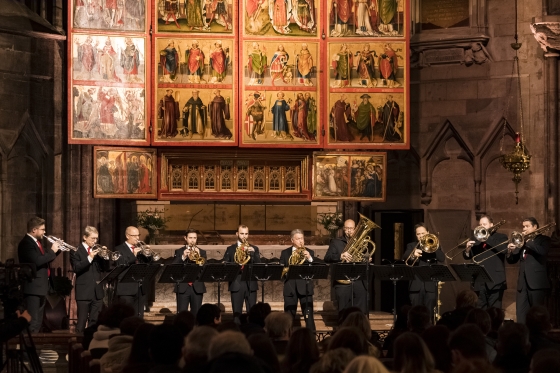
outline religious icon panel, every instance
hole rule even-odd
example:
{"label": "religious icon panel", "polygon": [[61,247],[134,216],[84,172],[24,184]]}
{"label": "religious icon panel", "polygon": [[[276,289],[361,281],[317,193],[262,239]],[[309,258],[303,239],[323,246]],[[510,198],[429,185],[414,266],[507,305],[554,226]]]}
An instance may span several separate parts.
{"label": "religious icon panel", "polygon": [[237,27],[237,1],[233,0],[153,0],[157,3],[154,12],[158,33],[177,33],[232,34]]}
{"label": "religious icon panel", "polygon": [[384,202],[386,198],[386,153],[374,152],[363,153],[333,152],[314,152],[313,157],[313,200],[360,201],[373,201]]}
{"label": "religious icon panel", "polygon": [[148,148],[94,147],[94,162],[93,166],[94,172],[94,198],[128,198],[141,199],[156,198],[157,192],[157,150]]}
{"label": "religious icon panel", "polygon": [[147,11],[146,7],[148,2],[143,0],[72,0],[69,7],[72,11],[72,21],[71,26],[75,29],[93,29],[104,30],[112,32],[118,31],[129,32],[144,32],[146,29]]}
{"label": "religious icon panel", "polygon": [[241,0],[242,6],[243,22],[243,28],[245,35],[274,37],[278,36],[299,37],[317,37],[320,26],[320,10],[321,2],[314,0]]}

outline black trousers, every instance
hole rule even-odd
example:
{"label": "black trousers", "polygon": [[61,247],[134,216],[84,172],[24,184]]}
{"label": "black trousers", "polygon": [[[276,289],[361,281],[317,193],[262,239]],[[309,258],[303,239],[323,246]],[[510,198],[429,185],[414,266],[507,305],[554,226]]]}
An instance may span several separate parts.
{"label": "black trousers", "polygon": [[83,333],[87,322],[87,326],[92,326],[97,323],[98,315],[102,308],[103,304],[103,299],[95,299],[93,300],[77,300],[77,316],[76,333]]}
{"label": "black trousers", "polygon": [[478,300],[477,307],[483,309],[487,309],[491,307],[496,307],[502,309],[502,301],[505,285],[496,287],[490,290],[486,285],[487,284],[483,284],[479,287],[479,291],[477,292]]}
{"label": "black trousers", "polygon": [[527,284],[525,279],[524,284],[521,290],[517,290],[516,303],[516,308],[517,322],[520,323],[525,324],[526,316],[530,308],[536,305],[544,305],[546,297],[548,293],[549,289],[530,289]]}
{"label": "black trousers", "polygon": [[38,333],[40,330],[42,325],[45,305],[46,303],[46,297],[44,296],[25,294],[24,297],[24,303],[25,307],[32,318],[30,322],[29,329],[31,333]]}
{"label": "black trousers", "polygon": [[138,296],[138,294],[136,295],[120,295],[118,300],[133,307],[136,315],[140,317],[144,317],[144,308],[146,301],[146,294]]}
{"label": "black trousers", "polygon": [[313,313],[313,296],[307,296],[298,294],[291,296],[284,296],[284,311],[290,313],[294,319],[296,315],[298,300],[299,300],[301,307],[302,313],[304,316],[307,328],[314,331],[316,330]]}
{"label": "black trousers", "polygon": [[189,286],[184,293],[177,293],[177,312],[188,311],[190,305],[190,311],[195,317],[202,304],[203,294],[199,294],[195,292],[193,286]]}
{"label": "black trousers", "polygon": [[234,319],[234,323],[240,324],[240,317],[243,311],[243,304],[245,304],[247,313],[250,308],[256,304],[257,292],[250,290],[250,282],[242,282],[239,291],[231,292],[231,300]]}
{"label": "black trousers", "polygon": [[436,304],[437,293],[431,292],[426,292],[425,287],[420,287],[420,291],[414,292],[410,292],[409,295],[412,306],[423,305],[427,307],[429,311],[430,315],[430,319],[432,322],[434,315],[434,308]]}
{"label": "black trousers", "polygon": [[367,313],[366,294],[366,289],[360,281],[359,283],[354,283],[354,287],[353,292],[351,285],[338,285],[334,286],[335,294],[338,304],[338,310],[340,311],[346,308],[353,307],[359,307],[363,313]]}

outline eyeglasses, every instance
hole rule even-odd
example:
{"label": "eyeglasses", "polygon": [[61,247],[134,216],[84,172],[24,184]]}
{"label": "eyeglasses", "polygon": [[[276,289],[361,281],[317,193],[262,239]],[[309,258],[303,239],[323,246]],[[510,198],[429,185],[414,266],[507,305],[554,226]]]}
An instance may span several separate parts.
{"label": "eyeglasses", "polygon": [[345,227],[342,229],[347,230],[353,230],[356,228],[352,227]]}
{"label": "eyeglasses", "polygon": [[141,235],[138,234],[134,235],[128,234],[128,236],[134,237],[138,237]]}

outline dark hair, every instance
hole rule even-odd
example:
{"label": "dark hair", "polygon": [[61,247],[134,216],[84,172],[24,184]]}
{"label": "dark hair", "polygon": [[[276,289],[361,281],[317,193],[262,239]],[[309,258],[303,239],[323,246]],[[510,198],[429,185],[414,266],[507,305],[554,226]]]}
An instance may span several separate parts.
{"label": "dark hair", "polygon": [[479,221],[484,218],[489,219],[487,220],[491,223],[493,223],[493,218],[489,215],[484,214],[480,216]]}
{"label": "dark hair", "polygon": [[239,325],[232,320],[228,321],[227,321],[216,326],[217,331],[221,333],[225,331],[232,331],[241,332]]}
{"label": "dark hair", "polygon": [[408,329],[411,331],[422,332],[427,329],[430,324],[430,313],[427,307],[423,305],[416,305],[411,308],[408,313]]}
{"label": "dark hair", "polygon": [[488,359],[485,346],[485,337],[479,327],[473,324],[465,324],[458,327],[451,335],[449,342],[449,346],[450,350],[458,350],[465,359],[480,358]]}
{"label": "dark hair", "polygon": [[535,217],[526,217],[524,218],[523,218],[522,222],[529,221],[532,225],[537,227],[538,228],[539,228],[539,224]]}
{"label": "dark hair", "polygon": [[532,361],[532,372],[537,373],[556,373],[560,371],[560,356],[557,348],[548,348],[537,351],[533,356]]}
{"label": "dark hair", "polygon": [[315,334],[308,328],[300,328],[292,334],[287,345],[285,357],[282,363],[284,370],[294,373],[303,372],[307,373],[315,362],[319,360],[319,349],[315,338]]}
{"label": "dark hair", "polygon": [[486,311],[479,308],[474,308],[467,313],[464,323],[467,324],[473,324],[478,326],[484,335],[487,335],[491,330],[491,320],[489,315]]}
{"label": "dark hair", "polygon": [[370,323],[367,317],[361,312],[352,312],[344,321],[341,326],[344,327],[355,327],[359,329],[363,333],[365,337],[368,342],[371,338],[372,334]]}
{"label": "dark hair", "polygon": [[187,237],[189,233],[194,233],[198,235],[197,232],[197,230],[196,229],[190,228],[191,229],[187,229],[184,234],[185,237]]}
{"label": "dark hair", "polygon": [[206,303],[201,306],[198,311],[196,317],[196,325],[200,326],[205,325],[211,325],[209,326],[215,325],[214,319],[219,319],[221,315],[221,311],[219,307],[214,304]]}
{"label": "dark hair", "polygon": [[491,320],[491,330],[497,332],[503,323],[505,318],[505,312],[503,309],[495,307],[491,307],[486,310],[486,311],[489,315]]}
{"label": "dark hair", "polygon": [[338,312],[338,326],[341,326],[349,314],[356,312],[361,312],[361,309],[358,307],[354,306],[352,307],[348,307],[343,309]]}
{"label": "dark hair", "polygon": [[543,306],[538,305],[533,307],[527,312],[525,324],[530,332],[548,332],[551,328],[550,314],[547,308]]}
{"label": "dark hair", "polygon": [[265,324],[265,320],[267,316],[271,313],[271,307],[269,303],[258,302],[249,309],[248,314],[248,321],[254,324],[256,324],[264,328]]}
{"label": "dark hair", "polygon": [[347,365],[354,359],[355,355],[350,349],[346,348],[337,348],[326,352],[322,355],[319,361],[312,366],[310,373],[343,373]]}
{"label": "dark hair", "polygon": [[261,333],[257,334],[254,334],[248,337],[248,341],[250,346],[253,351],[254,356],[264,362],[270,369],[271,373],[276,373],[280,371],[280,365],[278,357],[275,349],[273,344],[269,337],[266,334]]}
{"label": "dark hair", "polygon": [[327,347],[327,351],[339,348],[347,348],[351,350],[355,355],[367,355],[369,351],[369,347],[366,339],[363,333],[358,328],[354,327],[343,327],[336,331],[330,339]]}
{"label": "dark hair", "polygon": [[31,233],[32,232],[34,228],[38,228],[43,225],[45,224],[45,220],[39,217],[35,216],[28,220],[27,225],[27,233]]}
{"label": "dark hair", "polygon": [[476,307],[477,306],[478,298],[477,294],[473,291],[468,289],[462,291],[457,294],[456,299],[456,309],[457,309],[470,306],[472,307]]}
{"label": "dark hair", "polygon": [[119,327],[121,334],[125,335],[134,336],[136,331],[140,325],[144,324],[145,323],[144,319],[141,318],[137,316],[126,317],[120,324]]}
{"label": "dark hair", "polygon": [[520,323],[508,322],[501,326],[498,332],[498,339],[496,344],[498,356],[508,355],[509,356],[518,354],[523,355],[527,354],[527,349],[529,342],[529,332],[526,326]]}
{"label": "dark hair", "polygon": [[149,345],[149,349],[153,362],[157,365],[166,365],[177,364],[177,363],[181,356],[184,339],[179,331],[174,326],[166,324],[162,324],[154,327],[150,335]]}
{"label": "dark hair", "polygon": [[425,228],[426,230],[427,231],[428,231],[427,227],[424,222],[421,222],[417,224],[414,227],[414,233],[416,233],[416,230],[421,227]]}
{"label": "dark hair", "polygon": [[407,304],[400,307],[397,314],[397,318],[395,323],[393,327],[393,330],[408,330],[408,314],[412,306]]}
{"label": "dark hair", "polygon": [[432,372],[435,366],[433,357],[427,346],[420,336],[417,334],[409,332],[405,332],[396,339],[394,346],[394,364],[393,369],[398,372],[405,373],[425,373]]}
{"label": "dark hair", "polygon": [[429,328],[422,334],[422,338],[430,351],[435,361],[435,368],[443,372],[448,372],[451,367],[451,352],[448,345],[448,341],[450,333],[449,329],[443,325],[437,325]]}
{"label": "dark hair", "polygon": [[191,332],[194,327],[195,323],[195,316],[189,311],[181,311],[174,317],[172,325],[180,331],[183,337],[185,337]]}
{"label": "dark hair", "polygon": [[135,315],[135,312],[132,306],[124,303],[115,303],[108,308],[102,311],[101,312],[98,318],[98,325],[104,325],[111,328],[118,328],[124,319]]}
{"label": "dark hair", "polygon": [[138,327],[134,335],[134,336],[129,356],[126,364],[124,368],[123,367],[123,372],[135,372],[138,365],[148,364],[152,363],[149,353],[149,341],[151,333],[155,325],[148,323],[144,323]]}

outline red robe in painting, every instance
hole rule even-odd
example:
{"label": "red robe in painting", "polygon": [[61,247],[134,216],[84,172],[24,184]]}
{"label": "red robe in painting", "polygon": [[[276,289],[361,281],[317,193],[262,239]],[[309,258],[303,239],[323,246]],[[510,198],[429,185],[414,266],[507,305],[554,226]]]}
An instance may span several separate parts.
{"label": "red robe in painting", "polygon": [[[386,47],[385,52],[379,58],[379,69],[382,77],[386,79],[395,79],[392,75],[398,71],[398,59],[396,54],[394,50],[389,47]],[[386,58],[382,57],[386,56]]]}
{"label": "red robe in painting", "polygon": [[349,118],[351,114],[351,110],[350,106],[345,101],[339,100],[335,102],[335,103],[331,111],[331,116],[333,121],[335,133],[335,140],[342,142],[349,142],[355,139],[350,132],[348,126],[346,118]]}
{"label": "red robe in painting", "polygon": [[352,0],[333,0],[333,4],[337,5],[336,7],[332,6],[331,21],[333,23],[337,23],[338,21],[336,17],[344,23],[348,23],[351,18],[352,12]]}
{"label": "red robe in painting", "polygon": [[140,186],[138,192],[141,193],[149,193],[151,192],[149,176],[149,170],[146,164],[145,163],[141,163],[140,168]]}

